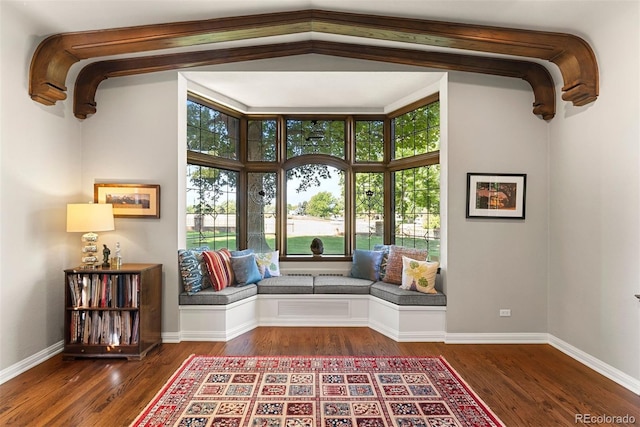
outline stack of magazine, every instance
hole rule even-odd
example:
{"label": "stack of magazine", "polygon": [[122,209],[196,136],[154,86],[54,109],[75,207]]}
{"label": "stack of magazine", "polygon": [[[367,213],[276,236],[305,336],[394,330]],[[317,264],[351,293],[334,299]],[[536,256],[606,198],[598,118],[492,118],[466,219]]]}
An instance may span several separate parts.
{"label": "stack of magazine", "polygon": [[139,338],[138,334],[139,326],[139,275],[133,274],[110,274],[83,273],[67,275],[68,281],[70,301],[72,308],[70,322],[70,343],[118,345],[137,345]]}

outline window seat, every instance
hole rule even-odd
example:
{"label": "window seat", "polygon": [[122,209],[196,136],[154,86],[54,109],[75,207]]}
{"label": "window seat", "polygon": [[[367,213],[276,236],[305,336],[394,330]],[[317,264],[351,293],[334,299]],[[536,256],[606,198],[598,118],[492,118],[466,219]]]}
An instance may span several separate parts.
{"label": "window seat", "polygon": [[437,284],[438,294],[429,294],[401,289],[396,285],[337,275],[297,275],[293,274],[265,279],[255,284],[238,287],[232,286],[216,292],[209,288],[192,295],[182,292],[179,297],[181,340],[206,341],[226,341],[259,326],[352,326],[369,327],[397,341],[444,341],[446,316],[446,297]]}

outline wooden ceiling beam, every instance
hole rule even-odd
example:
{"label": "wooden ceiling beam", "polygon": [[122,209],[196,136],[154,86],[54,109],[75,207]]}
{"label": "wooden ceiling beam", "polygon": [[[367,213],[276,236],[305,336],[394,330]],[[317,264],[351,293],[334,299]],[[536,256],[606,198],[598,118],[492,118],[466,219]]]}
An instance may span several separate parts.
{"label": "wooden ceiling beam", "polygon": [[162,49],[184,47],[223,42],[310,32],[334,34],[441,47],[541,59],[555,63],[560,69],[564,81],[562,98],[579,106],[595,101],[599,90],[599,78],[596,58],[588,43],[574,35],[569,34],[416,19],[315,10],[303,10],[193,21],[58,34],[53,35],[42,41],[33,55],[29,75],[29,93],[32,99],[46,105],[52,105],[66,98],[66,80],[70,67],[79,60],[115,55],[145,52]]}
{"label": "wooden ceiling beam", "polygon": [[541,65],[534,62],[419,50],[388,48],[373,46],[321,41],[303,41],[291,43],[277,44],[151,56],[93,62],[83,68],[77,76],[74,93],[74,116],[83,119],[96,112],[95,94],[99,85],[103,80],[109,78],[201,66],[306,54],[319,54],[426,67],[435,69],[454,70],[502,76],[523,79],[530,84],[534,93],[534,114],[541,115],[543,119],[550,120],[555,114],[555,90],[553,80],[547,69]]}

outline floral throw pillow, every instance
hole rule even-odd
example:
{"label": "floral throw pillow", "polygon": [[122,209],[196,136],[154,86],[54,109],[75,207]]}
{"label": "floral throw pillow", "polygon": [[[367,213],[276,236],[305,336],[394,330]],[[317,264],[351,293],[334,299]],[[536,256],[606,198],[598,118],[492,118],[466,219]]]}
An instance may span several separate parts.
{"label": "floral throw pillow", "polygon": [[401,289],[409,290],[413,290],[425,293],[434,294],[438,292],[435,289],[435,282],[439,264],[438,262],[420,261],[403,256],[402,261],[403,264]]}
{"label": "floral throw pillow", "polygon": [[256,253],[254,254],[257,264],[259,270],[262,278],[277,277],[281,275],[279,267],[279,250],[269,252],[261,253]]}

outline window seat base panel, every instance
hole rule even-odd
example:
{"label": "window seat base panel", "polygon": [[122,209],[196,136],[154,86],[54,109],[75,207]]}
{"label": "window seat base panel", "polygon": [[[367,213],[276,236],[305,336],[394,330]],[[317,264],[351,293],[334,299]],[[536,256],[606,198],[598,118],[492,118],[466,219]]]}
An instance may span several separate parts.
{"label": "window seat base panel", "polygon": [[261,294],[227,305],[183,305],[179,306],[180,316],[180,341],[228,341],[259,326],[282,326],[286,327],[301,326],[368,327],[396,341],[433,342],[444,342],[446,326],[446,306],[399,306],[370,295],[339,295],[321,294],[299,295],[275,295]]}

